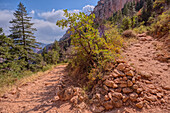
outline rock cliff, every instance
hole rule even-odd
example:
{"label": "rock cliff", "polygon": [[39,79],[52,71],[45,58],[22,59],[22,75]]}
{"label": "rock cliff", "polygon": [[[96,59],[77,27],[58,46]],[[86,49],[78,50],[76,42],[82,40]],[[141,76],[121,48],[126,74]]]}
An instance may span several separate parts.
{"label": "rock cliff", "polygon": [[[134,0],[100,0],[97,5],[94,9],[94,13],[98,19],[106,19],[112,16],[114,12],[115,12],[122,9],[124,6],[126,2],[130,2],[134,1]],[[135,3],[136,2],[140,0],[135,0]]]}

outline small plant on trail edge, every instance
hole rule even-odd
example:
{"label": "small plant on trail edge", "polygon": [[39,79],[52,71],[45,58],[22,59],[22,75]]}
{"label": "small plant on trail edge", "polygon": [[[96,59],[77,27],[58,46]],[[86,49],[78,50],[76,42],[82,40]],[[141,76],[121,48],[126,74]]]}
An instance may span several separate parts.
{"label": "small plant on trail edge", "polygon": [[[64,28],[65,27],[69,27],[71,31],[71,44],[74,46],[73,51],[73,59],[71,59],[71,63],[69,64],[68,69],[71,75],[75,77],[83,83],[83,85],[87,85],[88,83],[89,88],[93,88],[92,87],[97,81],[101,79],[106,70],[107,65],[111,65],[113,64],[109,62],[114,62],[115,59],[118,55],[115,50],[115,46],[113,42],[112,37],[100,37],[99,34],[98,29],[94,29],[94,22],[95,16],[96,15],[92,14],[88,16],[82,12],[69,14],[67,10],[64,10],[65,14],[64,15],[68,19],[64,19],[57,21],[57,25],[60,27]],[[117,49],[117,44],[116,47]]]}

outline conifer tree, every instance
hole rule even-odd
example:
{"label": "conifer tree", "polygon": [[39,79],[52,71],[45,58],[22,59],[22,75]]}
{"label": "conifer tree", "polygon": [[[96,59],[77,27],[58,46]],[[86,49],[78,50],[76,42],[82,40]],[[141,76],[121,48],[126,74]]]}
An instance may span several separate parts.
{"label": "conifer tree", "polygon": [[35,48],[39,48],[38,47],[37,43],[38,44],[35,39],[34,32],[37,29],[33,28],[32,29],[33,23],[31,23],[31,18],[33,17],[29,17],[27,11],[26,12],[26,7],[20,2],[16,11],[14,13],[14,17],[16,17],[9,22],[13,25],[10,28],[11,33],[9,37],[13,39],[14,41],[15,48],[15,52],[18,56],[18,59],[25,61],[25,65],[28,69],[30,68],[29,64],[33,63],[35,59],[36,55],[37,54],[33,52],[34,47]]}
{"label": "conifer tree", "polygon": [[0,28],[0,72],[8,71],[9,68],[10,70],[10,65],[14,58],[13,57],[15,56],[11,55],[11,47],[13,47],[13,44],[12,39],[6,37],[4,33],[3,34],[3,30],[4,29]]}

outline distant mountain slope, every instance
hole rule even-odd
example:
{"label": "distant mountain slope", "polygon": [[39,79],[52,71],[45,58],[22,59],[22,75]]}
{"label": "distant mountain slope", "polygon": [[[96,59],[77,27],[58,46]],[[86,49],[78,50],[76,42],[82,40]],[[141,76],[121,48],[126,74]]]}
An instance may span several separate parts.
{"label": "distant mountain slope", "polygon": [[[125,3],[129,2],[133,2],[134,0],[100,0],[97,5],[94,9],[93,13],[96,15],[96,18],[101,19],[106,19],[112,16],[114,12],[115,12],[122,9],[124,7]],[[137,2],[141,0],[135,0],[136,3]]]}

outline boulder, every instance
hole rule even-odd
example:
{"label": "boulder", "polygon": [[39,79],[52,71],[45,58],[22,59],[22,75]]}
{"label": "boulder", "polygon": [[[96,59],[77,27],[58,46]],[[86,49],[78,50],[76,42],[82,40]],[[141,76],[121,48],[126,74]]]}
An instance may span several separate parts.
{"label": "boulder", "polygon": [[109,110],[113,108],[114,106],[113,107],[112,101],[107,101],[103,103],[103,107],[104,106],[106,110]]}
{"label": "boulder", "polygon": [[134,76],[134,73],[131,69],[129,72],[128,70],[125,74],[129,76]]}
{"label": "boulder", "polygon": [[105,85],[103,85],[103,88],[107,91],[110,89]]}
{"label": "boulder", "polygon": [[118,86],[122,88],[128,87],[127,86],[127,84],[126,83],[122,83]]}
{"label": "boulder", "polygon": [[117,67],[118,70],[123,71],[125,69],[125,65],[122,63],[120,63]]}
{"label": "boulder", "polygon": [[114,92],[113,94],[112,92],[112,97],[115,97],[119,99],[122,99],[123,97],[122,93]]}
{"label": "boulder", "polygon": [[145,78],[150,78],[151,76],[151,74],[150,74],[145,71],[140,71],[140,75]]}
{"label": "boulder", "polygon": [[113,87],[114,82],[110,80],[106,80],[104,83],[105,85],[109,87]]}
{"label": "boulder", "polygon": [[134,90],[138,89],[138,85],[134,84],[133,87],[133,89],[136,89]]}
{"label": "boulder", "polygon": [[71,98],[70,101],[72,103],[76,105],[77,103],[78,105],[78,96],[75,96]]}
{"label": "boulder", "polygon": [[138,103],[137,102],[136,107],[137,107],[141,109],[143,108],[144,104],[144,102],[142,101]]}
{"label": "boulder", "polygon": [[120,76],[124,76],[126,75],[122,72],[116,69],[114,69],[114,72]]}
{"label": "boulder", "polygon": [[146,33],[141,33],[143,34],[138,34],[137,37],[146,37],[147,36]]}
{"label": "boulder", "polygon": [[69,100],[74,96],[74,92],[72,87],[68,87],[68,88],[60,90],[61,91],[58,91],[57,95],[59,96],[60,100]]}
{"label": "boulder", "polygon": [[153,95],[151,96],[145,96],[145,100],[152,101],[153,102],[157,101],[157,96]]}
{"label": "boulder", "polygon": [[131,93],[129,97],[131,99],[129,100],[136,101],[137,100],[138,94],[134,93]]}
{"label": "boulder", "polygon": [[117,101],[113,101],[113,105],[117,108],[118,108],[122,107],[123,103],[122,100],[118,99]]}
{"label": "boulder", "polygon": [[130,98],[125,94],[123,94],[123,98],[122,101],[125,102]]}
{"label": "boulder", "polygon": [[107,102],[109,100],[109,96],[107,95],[105,95],[104,98]]}
{"label": "boulder", "polygon": [[93,105],[91,108],[91,110],[95,113],[100,113],[106,109],[102,106],[96,107],[98,106]]}
{"label": "boulder", "polygon": [[138,94],[142,92],[144,90],[141,88],[137,88],[137,92]]}
{"label": "boulder", "polygon": [[133,85],[132,81],[128,80],[127,83],[128,87],[134,86]]}
{"label": "boulder", "polygon": [[125,94],[133,92],[133,90],[129,88],[123,88],[123,93],[125,93]]}

